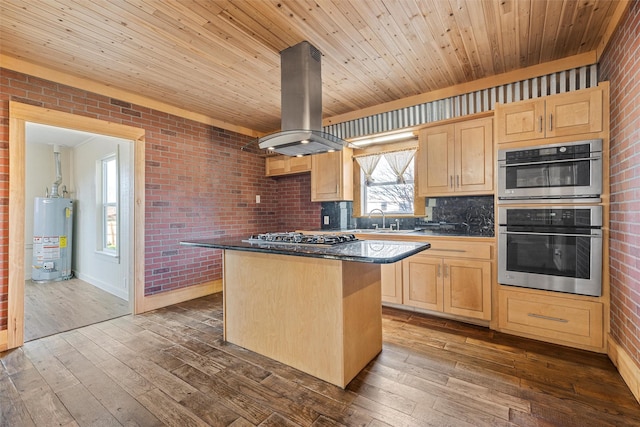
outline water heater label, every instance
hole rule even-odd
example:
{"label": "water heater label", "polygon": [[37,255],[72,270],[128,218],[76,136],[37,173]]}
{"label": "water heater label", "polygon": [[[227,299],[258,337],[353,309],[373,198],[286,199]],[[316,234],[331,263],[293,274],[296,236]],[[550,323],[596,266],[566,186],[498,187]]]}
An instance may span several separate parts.
{"label": "water heater label", "polygon": [[59,240],[60,242],[59,246],[63,249],[67,247],[67,236],[60,236]]}
{"label": "water heater label", "polygon": [[[61,255],[60,250],[60,236],[40,237],[34,237],[34,246],[33,244],[34,254],[37,262],[42,262],[46,260],[54,260],[59,259]],[[65,241],[65,247],[66,245],[66,236],[63,236]]]}

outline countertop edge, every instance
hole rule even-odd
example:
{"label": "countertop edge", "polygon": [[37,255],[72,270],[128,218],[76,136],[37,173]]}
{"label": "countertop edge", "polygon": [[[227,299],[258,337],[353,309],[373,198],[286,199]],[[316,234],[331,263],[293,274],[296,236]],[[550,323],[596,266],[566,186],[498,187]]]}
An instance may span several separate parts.
{"label": "countertop edge", "polygon": [[[391,264],[426,250],[432,246],[427,242],[409,242],[421,245],[414,249],[410,249],[396,256],[390,257],[382,257],[364,256],[333,254],[329,253],[299,252],[293,252],[285,246],[279,247],[272,245],[268,247],[252,246],[241,245],[225,242],[216,242],[205,240],[195,240],[191,241],[180,241],[180,245],[185,246],[215,249],[274,254],[290,256],[297,256],[355,262],[359,262],[379,264]],[[358,242],[365,242],[369,244],[375,244],[376,242],[383,245],[393,242],[389,240],[362,240]],[[398,244],[406,244],[406,241],[397,241]]]}

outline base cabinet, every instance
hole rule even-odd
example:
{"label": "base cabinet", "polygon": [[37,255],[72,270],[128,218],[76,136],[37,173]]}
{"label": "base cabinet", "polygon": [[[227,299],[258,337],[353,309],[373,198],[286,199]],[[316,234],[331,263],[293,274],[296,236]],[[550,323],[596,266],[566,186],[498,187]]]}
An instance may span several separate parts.
{"label": "base cabinet", "polygon": [[602,352],[604,347],[603,314],[603,304],[599,302],[577,299],[559,294],[549,295],[542,292],[529,291],[524,289],[500,286],[498,291],[499,301],[498,325],[500,331],[564,345]]}
{"label": "base cabinet", "polygon": [[491,262],[487,261],[445,258],[439,258],[420,255],[416,255],[403,261],[403,273],[404,277],[403,286],[403,303],[407,305],[467,317],[484,320],[491,320]]}
{"label": "base cabinet", "polygon": [[402,304],[403,295],[402,294],[403,283],[402,270],[402,262],[400,261],[392,264],[381,264],[381,279],[382,301],[397,304]]}

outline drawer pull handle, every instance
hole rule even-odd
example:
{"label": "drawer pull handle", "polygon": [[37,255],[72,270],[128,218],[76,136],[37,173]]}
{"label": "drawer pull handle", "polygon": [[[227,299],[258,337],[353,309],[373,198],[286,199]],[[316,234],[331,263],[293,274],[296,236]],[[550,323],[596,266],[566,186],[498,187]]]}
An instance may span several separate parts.
{"label": "drawer pull handle", "polygon": [[554,322],[568,323],[568,320],[560,318],[548,316],[532,313],[528,313],[527,316],[547,320],[556,321]]}
{"label": "drawer pull handle", "polygon": [[454,249],[438,248],[433,249],[436,251],[452,252],[463,253],[468,251],[461,249]]}

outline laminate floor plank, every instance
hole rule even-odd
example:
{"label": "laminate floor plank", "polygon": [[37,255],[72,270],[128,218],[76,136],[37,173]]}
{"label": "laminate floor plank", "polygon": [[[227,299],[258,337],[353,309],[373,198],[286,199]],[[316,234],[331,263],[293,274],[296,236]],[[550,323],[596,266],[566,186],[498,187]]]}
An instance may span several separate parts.
{"label": "laminate floor plank", "polygon": [[25,329],[24,336],[25,342],[122,316],[132,313],[130,304],[126,301],[77,278],[55,282],[37,283],[30,280],[25,280],[25,299],[24,304],[25,320]]}
{"label": "laminate floor plank", "polygon": [[23,348],[0,353],[0,426],[14,427],[60,425],[222,426],[226,427],[279,426],[347,427],[448,426],[563,427],[640,426],[640,406],[606,356],[495,332],[486,328],[383,306],[383,350],[344,390],[278,362],[223,341],[221,293],[135,316],[124,316],[28,342]]}
{"label": "laminate floor plank", "polygon": [[24,403],[21,399],[19,393],[10,379],[5,370],[0,373],[0,426],[35,426],[35,425]]}

